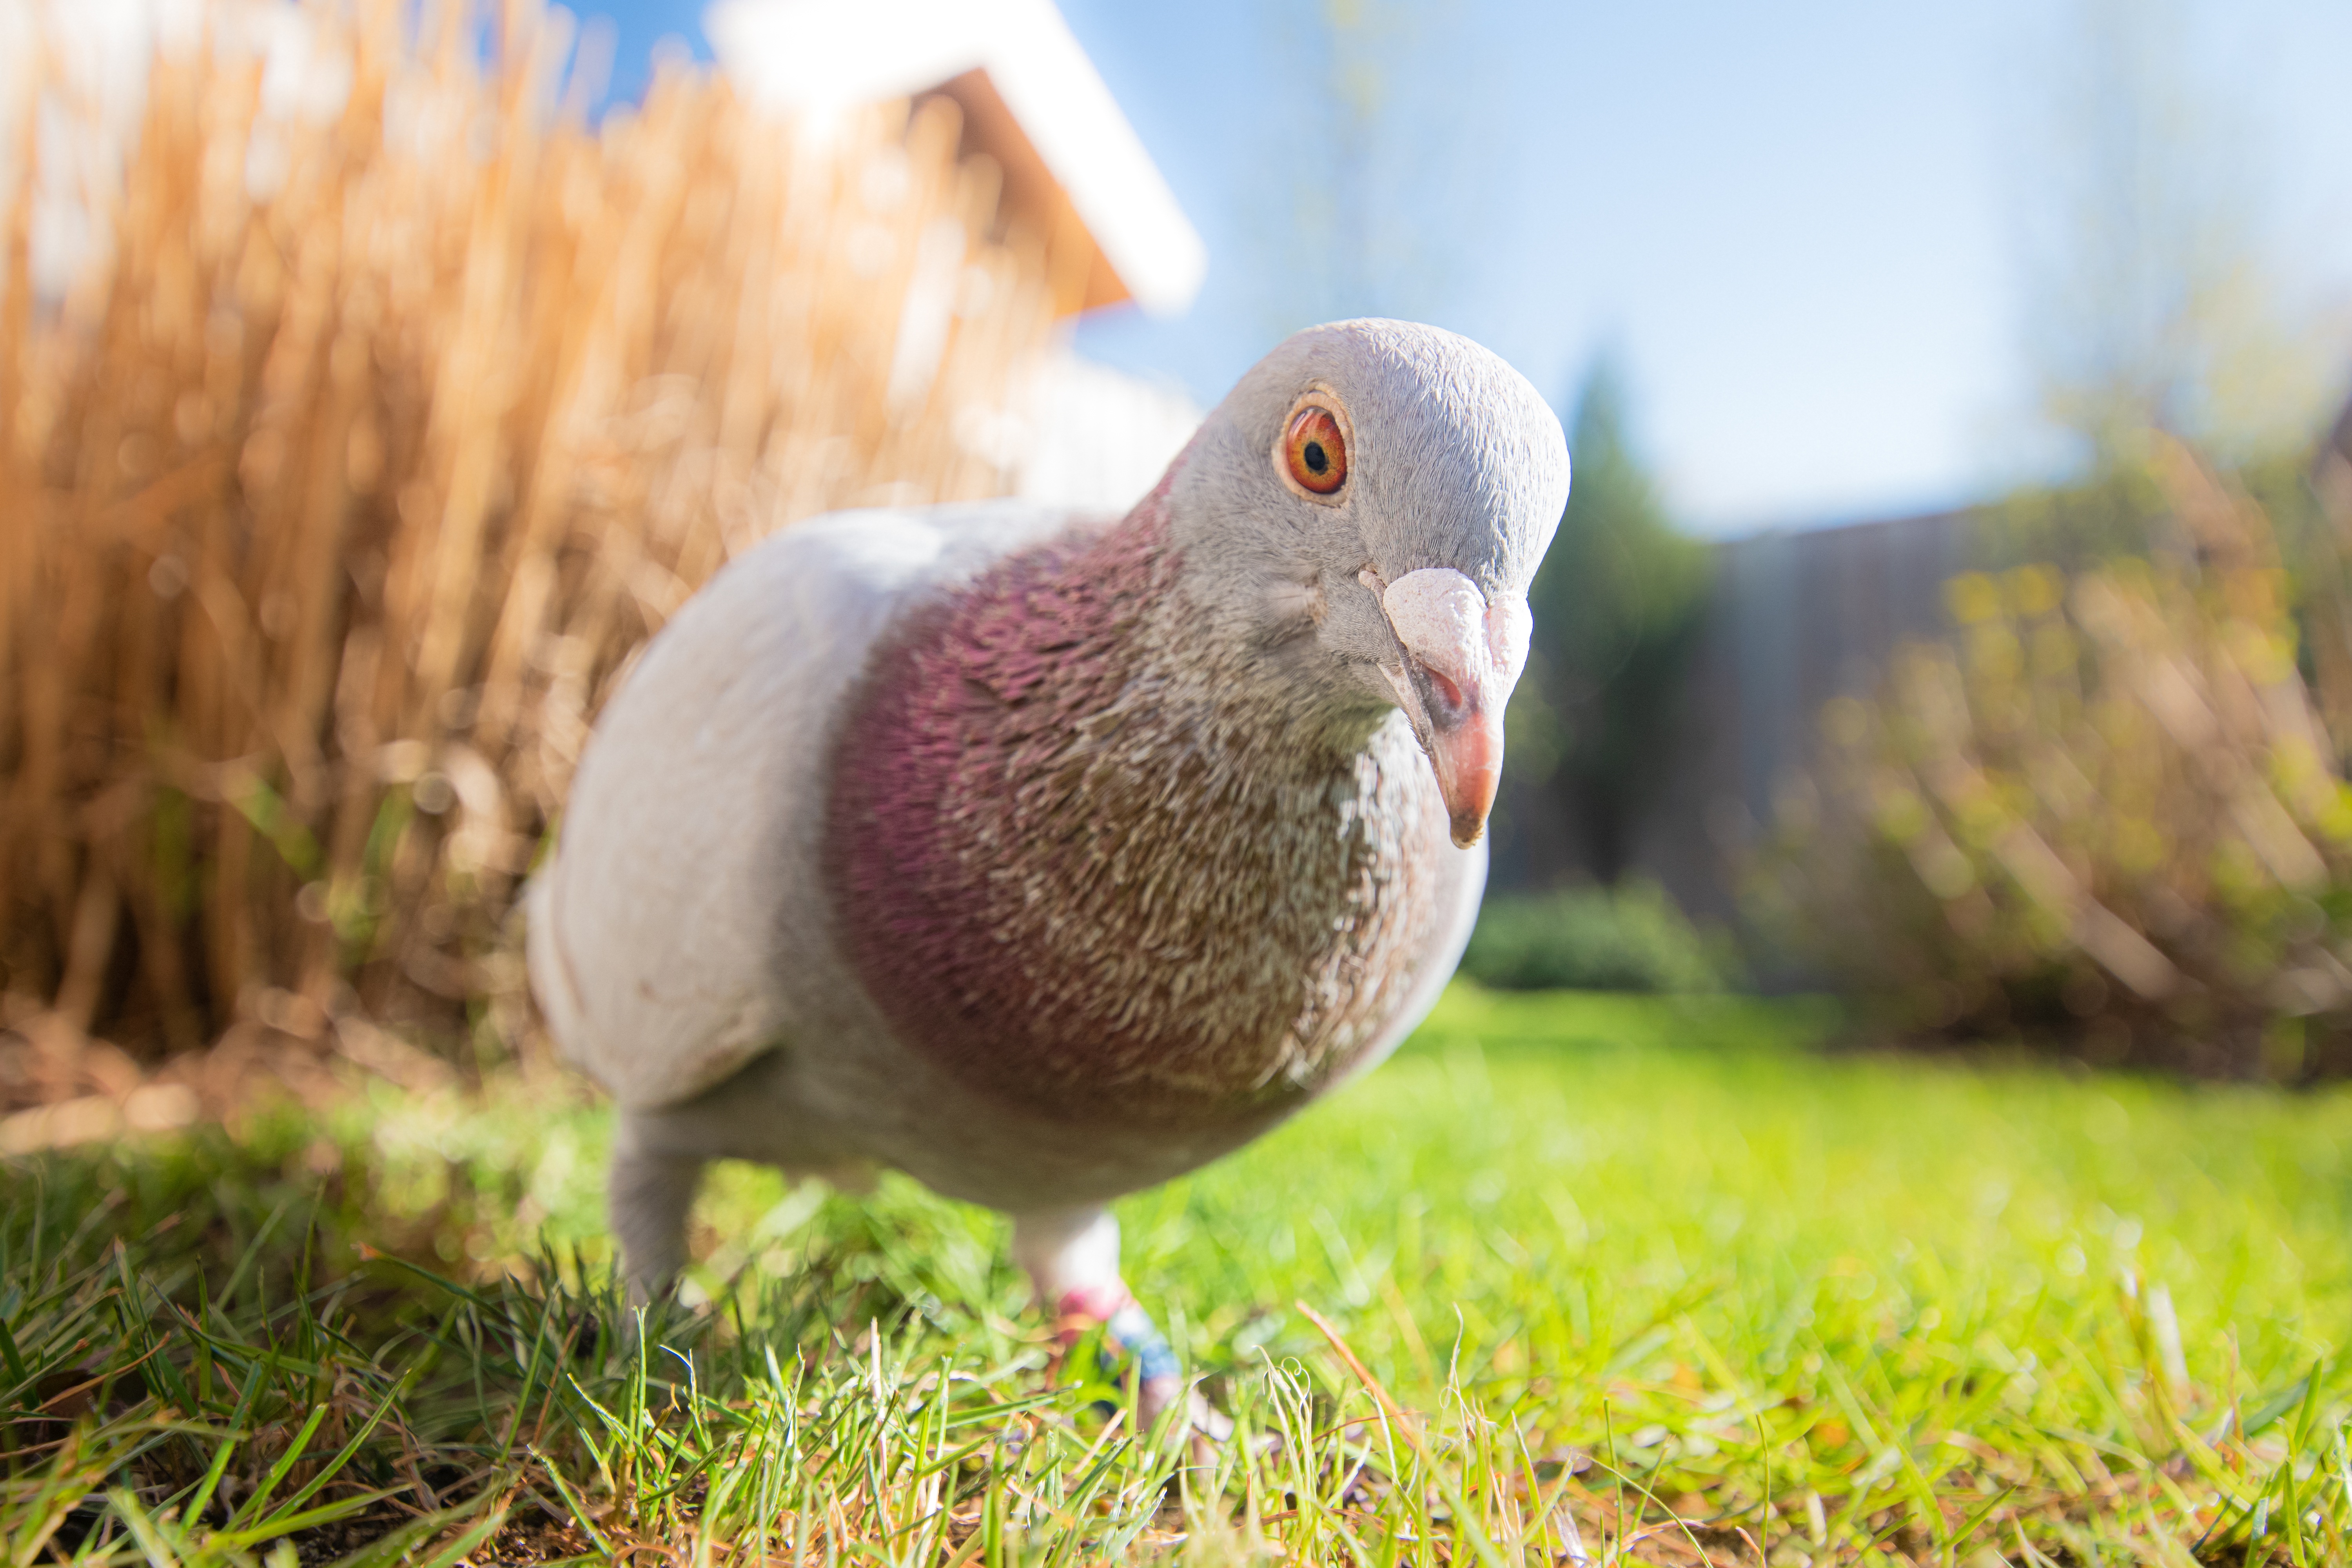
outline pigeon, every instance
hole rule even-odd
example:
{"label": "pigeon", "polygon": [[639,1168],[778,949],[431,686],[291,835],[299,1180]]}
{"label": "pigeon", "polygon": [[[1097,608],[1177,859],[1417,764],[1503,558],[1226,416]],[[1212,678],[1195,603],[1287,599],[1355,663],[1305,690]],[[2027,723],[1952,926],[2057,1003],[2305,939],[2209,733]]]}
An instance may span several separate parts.
{"label": "pigeon", "polygon": [[625,1276],[641,1301],[675,1283],[699,1171],[726,1157],[854,1184],[880,1167],[1012,1216],[1013,1250],[1066,1346],[1095,1328],[1132,1364],[1146,1421],[1184,1395],[1177,1360],[1121,1277],[1112,1201],[1220,1158],[1381,1061],[1424,1016],[1459,960],[1485,885],[1485,828],[1503,758],[1503,714],[1530,643],[1528,590],[1566,503],[1570,468],[1561,426],[1530,383],[1468,339],[1417,323],[1360,319],[1301,331],[1258,363],[1209,416],[1153,489],[1121,518],[1016,500],[839,511],[791,525],[728,564],[663,627],[606,706],[581,758],[553,856],[529,889],[528,973],[559,1050],[617,1102],[608,1193]]}

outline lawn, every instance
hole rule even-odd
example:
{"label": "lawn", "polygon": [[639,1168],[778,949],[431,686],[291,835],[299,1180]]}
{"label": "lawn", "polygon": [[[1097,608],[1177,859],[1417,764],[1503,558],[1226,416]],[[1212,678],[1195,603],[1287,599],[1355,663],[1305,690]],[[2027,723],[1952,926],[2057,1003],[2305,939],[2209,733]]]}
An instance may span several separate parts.
{"label": "lawn", "polygon": [[260,1110],[230,1129],[0,1163],[0,1561],[519,1561],[625,1555],[970,1564],[1149,1556],[1319,1563],[1749,1562],[2154,1563],[2352,1561],[2352,1473],[2343,1430],[2352,1383],[2336,1357],[2352,1316],[2352,1092],[2279,1093],[1825,1050],[1834,1018],[1814,1004],[1456,991],[1394,1063],[1238,1157],[1122,1206],[1129,1277],[1244,1433],[1214,1454],[1136,1438],[1113,1390],[1045,1387],[1045,1328],[1003,1256],[1003,1223],[894,1180],[856,1199],[727,1167],[705,1194],[699,1267],[684,1297],[633,1336],[613,1292],[599,1187],[604,1114],[566,1080],[541,1071],[420,1098],[366,1082],[328,1110]]}

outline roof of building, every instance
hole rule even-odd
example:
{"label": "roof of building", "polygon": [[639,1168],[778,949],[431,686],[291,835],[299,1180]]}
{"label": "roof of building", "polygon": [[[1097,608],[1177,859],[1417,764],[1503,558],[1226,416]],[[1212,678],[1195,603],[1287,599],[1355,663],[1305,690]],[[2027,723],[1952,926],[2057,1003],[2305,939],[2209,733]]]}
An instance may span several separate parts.
{"label": "roof of building", "polygon": [[1156,315],[1180,312],[1195,296],[1206,268],[1206,249],[1133,129],[1051,0],[892,0],[846,5],[832,0],[716,0],[705,15],[705,29],[720,61],[755,100],[772,108],[820,113],[866,102],[939,92],[955,100],[965,114],[965,148],[992,156],[1003,171],[1003,210],[1051,239],[1076,219],[1092,250],[1084,282],[1065,302],[1078,310],[1129,300]]}

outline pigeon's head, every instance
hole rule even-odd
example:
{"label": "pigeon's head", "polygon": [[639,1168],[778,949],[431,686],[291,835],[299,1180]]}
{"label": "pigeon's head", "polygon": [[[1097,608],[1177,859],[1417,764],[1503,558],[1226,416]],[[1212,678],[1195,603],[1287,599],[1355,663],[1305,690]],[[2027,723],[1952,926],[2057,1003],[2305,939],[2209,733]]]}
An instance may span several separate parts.
{"label": "pigeon's head", "polygon": [[1364,319],[1297,332],[1255,367],[1210,417],[1176,472],[1171,510],[1197,603],[1293,686],[1302,684],[1335,715],[1401,707],[1435,769],[1457,844],[1468,847],[1482,833],[1500,773],[1505,706],[1527,658],[1531,625],[1527,592],[1566,504],[1570,468],[1561,426],[1533,386],[1499,357],[1461,336],[1415,323]]}

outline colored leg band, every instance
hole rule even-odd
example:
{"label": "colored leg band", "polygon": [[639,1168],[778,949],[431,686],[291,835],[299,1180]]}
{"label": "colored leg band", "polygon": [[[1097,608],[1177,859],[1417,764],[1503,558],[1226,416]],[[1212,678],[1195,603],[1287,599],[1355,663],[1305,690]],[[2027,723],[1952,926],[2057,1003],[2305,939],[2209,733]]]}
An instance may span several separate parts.
{"label": "colored leg band", "polygon": [[1076,1343],[1088,1327],[1100,1322],[1108,1342],[1135,1360],[1143,1381],[1180,1375],[1181,1365],[1171,1345],[1151,1319],[1122,1284],[1114,1283],[1067,1290],[1057,1304],[1057,1342],[1064,1352]]}
{"label": "colored leg band", "polygon": [[1148,1384],[1156,1379],[1175,1377],[1181,1370],[1177,1357],[1163,1335],[1142,1308],[1131,1300],[1105,1323],[1108,1334],[1136,1360],[1141,1379]]}

